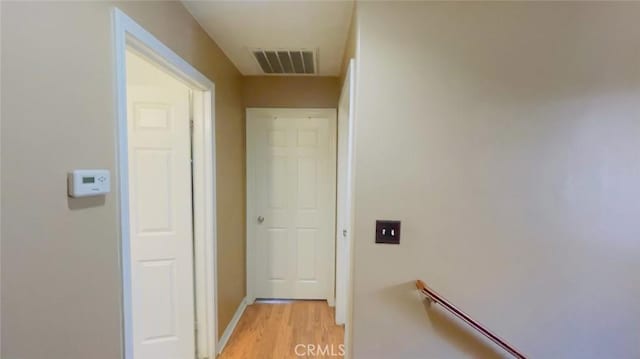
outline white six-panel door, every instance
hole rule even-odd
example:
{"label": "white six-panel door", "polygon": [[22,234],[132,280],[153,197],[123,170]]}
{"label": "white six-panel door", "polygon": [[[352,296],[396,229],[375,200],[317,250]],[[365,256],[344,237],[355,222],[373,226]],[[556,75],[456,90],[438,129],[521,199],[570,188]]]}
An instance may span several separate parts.
{"label": "white six-panel door", "polygon": [[334,294],[335,202],[336,170],[336,110],[270,109],[247,109],[247,115],[248,237],[250,277],[254,280],[248,280],[254,298],[323,299],[327,299],[332,303]]}
{"label": "white six-panel door", "polygon": [[159,87],[127,86],[130,203],[130,220],[132,293],[134,348],[134,359],[182,359],[195,358],[192,220],[189,105],[189,89],[185,86]]}

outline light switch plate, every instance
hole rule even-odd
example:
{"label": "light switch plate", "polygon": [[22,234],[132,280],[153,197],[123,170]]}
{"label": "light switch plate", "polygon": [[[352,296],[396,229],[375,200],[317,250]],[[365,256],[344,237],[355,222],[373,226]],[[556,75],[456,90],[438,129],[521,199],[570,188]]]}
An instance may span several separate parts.
{"label": "light switch plate", "polygon": [[400,237],[401,221],[395,220],[376,220],[376,232],[375,243],[392,244],[400,244]]}

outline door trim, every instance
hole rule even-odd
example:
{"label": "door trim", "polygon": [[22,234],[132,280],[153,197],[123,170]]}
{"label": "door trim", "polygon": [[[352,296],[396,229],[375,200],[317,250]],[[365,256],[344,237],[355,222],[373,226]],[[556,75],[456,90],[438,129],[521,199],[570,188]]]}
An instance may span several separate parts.
{"label": "door trim", "polygon": [[214,83],[133,20],[118,8],[114,8],[112,14],[114,34],[115,73],[116,77],[117,157],[117,190],[119,197],[120,255],[120,264],[122,269],[123,359],[133,359],[132,300],[130,257],[130,243],[128,163],[128,145],[126,79],[126,49],[132,50],[182,81],[193,90],[193,172],[194,246],[196,315],[195,319],[197,324],[196,343],[198,357],[216,358],[217,334],[217,311],[216,230],[215,115],[215,87]]}
{"label": "door trim", "polygon": [[[350,209],[349,213],[344,213],[346,218],[338,219],[337,223],[343,223],[343,228],[336,228],[336,299],[335,316],[336,324],[343,325],[347,325],[349,318],[348,312],[350,307],[351,299],[353,251],[353,245],[354,241],[353,234],[354,210],[354,158],[355,154],[354,147],[355,115],[355,59],[351,58],[349,62],[339,101],[339,107],[345,100],[345,96],[348,96],[349,112],[346,117],[348,132],[347,130],[346,148],[344,153],[346,164],[346,172],[338,175],[337,181],[339,186],[341,182],[340,177],[344,176],[345,191],[343,193],[347,198],[339,198],[340,193],[339,189],[336,193],[337,201],[337,207],[336,216],[341,202],[348,200]],[[338,245],[338,242],[344,240],[342,230],[348,229],[349,247],[348,251],[344,246]],[[338,139],[340,139],[340,124],[338,122]],[[338,121],[340,121],[340,117],[338,113]],[[337,163],[341,160],[339,157]]]}
{"label": "door trim", "polygon": [[[251,202],[256,195],[255,186],[255,165],[256,160],[253,156],[254,152],[253,143],[249,137],[248,131],[246,131],[250,112],[264,112],[268,113],[275,112],[301,113],[304,117],[312,113],[321,113],[325,115],[329,114],[330,118],[335,122],[332,127],[334,131],[329,135],[333,136],[333,142],[336,146],[333,150],[332,155],[336,156],[337,150],[337,110],[333,108],[325,108],[321,109],[313,108],[247,108],[245,112],[246,173],[246,231],[247,235],[246,248],[246,299],[249,304],[253,303],[256,299],[255,292],[255,238],[256,234],[254,225],[258,214],[255,211],[255,207]],[[335,237],[330,244],[330,259],[331,264],[329,274],[329,280],[326,298],[329,305],[333,307],[335,304],[335,272],[336,268],[335,255]],[[333,206],[334,212],[331,221],[329,231],[332,237],[335,232],[335,225],[336,202],[334,197]],[[334,182],[332,193],[336,194],[336,185]],[[335,179],[335,174],[336,168],[333,169]]]}

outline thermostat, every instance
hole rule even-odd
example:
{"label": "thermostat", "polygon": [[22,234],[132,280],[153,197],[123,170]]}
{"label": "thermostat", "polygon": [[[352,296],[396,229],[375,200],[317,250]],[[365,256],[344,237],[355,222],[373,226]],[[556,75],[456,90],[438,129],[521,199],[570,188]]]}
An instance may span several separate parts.
{"label": "thermostat", "polygon": [[110,192],[110,175],[109,170],[103,170],[97,169],[95,170],[75,170],[69,173],[67,181],[68,183],[68,195],[71,197],[82,197],[103,195]]}

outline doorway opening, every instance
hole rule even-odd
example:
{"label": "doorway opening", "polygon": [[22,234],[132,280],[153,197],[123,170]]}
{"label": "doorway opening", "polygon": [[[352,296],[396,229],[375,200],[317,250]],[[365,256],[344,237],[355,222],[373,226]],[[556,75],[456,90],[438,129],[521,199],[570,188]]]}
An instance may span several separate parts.
{"label": "doorway opening", "polygon": [[[221,358],[229,359],[237,357],[242,350],[264,355],[272,354],[287,357],[306,355],[317,356],[314,350],[340,357],[345,355],[345,319],[337,316],[337,286],[346,291],[347,280],[342,280],[336,272],[337,267],[346,274],[349,262],[343,259],[346,239],[343,228],[348,223],[339,216],[345,216],[345,190],[349,182],[345,172],[352,162],[348,161],[349,114],[340,113],[335,109],[247,108],[247,303],[254,303],[246,308]],[[278,331],[282,334],[274,336],[268,347],[252,344],[248,333]],[[343,314],[347,299],[340,297]],[[349,105],[342,105],[339,111],[349,111]]]}
{"label": "doorway opening", "polygon": [[[275,355],[282,357],[314,356],[318,353],[307,352],[308,345],[313,351],[316,345],[339,356],[343,354],[344,329],[335,323],[335,254],[337,150],[337,109],[247,108],[247,301],[254,304],[247,307],[234,335],[223,353],[223,359],[233,359],[241,346],[250,348],[252,354]],[[242,334],[268,327],[264,335],[271,331],[282,334],[274,336],[269,346],[249,345],[249,336]]]}
{"label": "doorway opening", "polygon": [[120,204],[120,222],[124,340],[124,359],[159,359],[215,357],[217,333],[215,251],[216,237],[214,116],[214,84],[207,78],[118,9],[113,9],[115,52],[118,129],[118,188]]}

